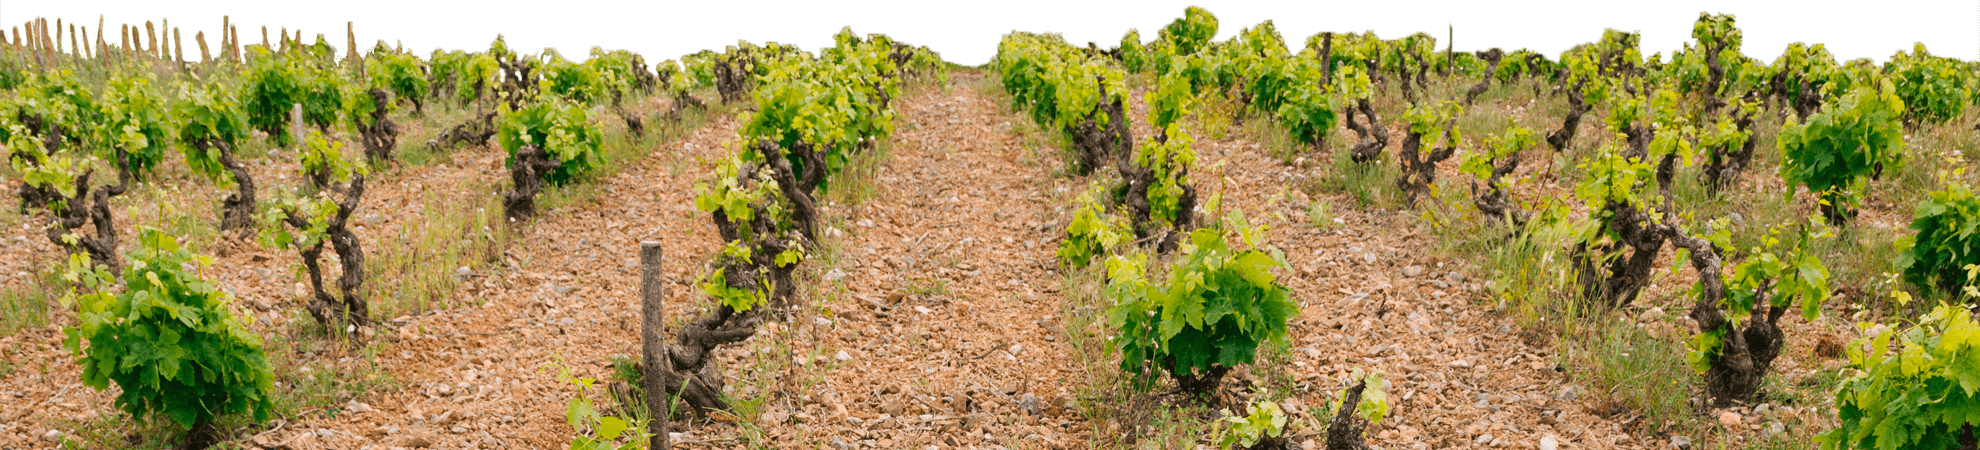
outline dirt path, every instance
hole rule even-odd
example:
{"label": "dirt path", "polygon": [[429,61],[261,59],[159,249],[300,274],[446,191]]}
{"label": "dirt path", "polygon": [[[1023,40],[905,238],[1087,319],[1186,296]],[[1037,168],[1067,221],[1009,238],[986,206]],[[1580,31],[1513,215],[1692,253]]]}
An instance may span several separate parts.
{"label": "dirt path", "polygon": [[1050,201],[1056,180],[1048,172],[1057,162],[1029,159],[1002,104],[970,87],[978,75],[959,73],[948,90],[926,89],[899,101],[891,157],[876,174],[874,196],[843,215],[845,233],[838,270],[827,272],[811,295],[835,316],[796,323],[799,332],[821,336],[815,344],[792,339],[796,352],[829,358],[817,386],[796,399],[770,402],[756,422],[768,437],[796,439],[771,444],[781,448],[922,448],[1055,447],[1079,441],[1084,428],[1065,407],[1077,366],[1057,327],[1063,303],[1058,292],[1063,279],[1054,270],[1057,205]]}

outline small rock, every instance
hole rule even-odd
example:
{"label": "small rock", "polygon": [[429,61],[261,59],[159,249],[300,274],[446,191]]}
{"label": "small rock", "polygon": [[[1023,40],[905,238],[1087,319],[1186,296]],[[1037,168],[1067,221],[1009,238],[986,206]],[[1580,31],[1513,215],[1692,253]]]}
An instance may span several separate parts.
{"label": "small rock", "polygon": [[759,416],[759,423],[774,425],[781,425],[789,416],[780,409],[772,408]]}
{"label": "small rock", "polygon": [[63,434],[60,430],[50,429],[39,437],[46,442],[59,442],[63,438]]}
{"label": "small rock", "polygon": [[467,266],[459,266],[455,272],[455,276],[464,278],[472,275],[472,269]]}
{"label": "small rock", "polygon": [[1559,446],[1558,440],[1553,435],[1547,435],[1540,439],[1539,444],[1539,450],[1558,450]]}
{"label": "small rock", "polygon": [[852,356],[843,350],[838,350],[834,357],[837,361],[849,361],[853,359]]}
{"label": "small rock", "polygon": [[814,317],[814,324],[821,327],[828,327],[832,325],[834,321],[821,317]]}
{"label": "small rock", "polygon": [[321,438],[331,438],[335,436],[336,432],[330,429],[324,429],[320,428],[315,430],[316,435]]}
{"label": "small rock", "polygon": [[[855,224],[861,227],[872,227],[875,225],[874,222],[869,219],[862,219]],[[842,442],[840,445],[843,446]]]}
{"label": "small rock", "polygon": [[1030,393],[1027,393],[1020,398],[1019,405],[1020,409],[1027,415],[1036,415],[1040,413],[1039,399]]}
{"label": "small rock", "polygon": [[821,278],[825,281],[836,281],[844,278],[847,275],[842,270],[835,268],[825,274]]}
{"label": "small rock", "polygon": [[1672,448],[1683,450],[1688,449],[1692,446],[1692,440],[1686,436],[1679,435],[1671,437],[1670,442]]}
{"label": "small rock", "polygon": [[344,409],[348,412],[353,413],[363,413],[372,411],[372,408],[367,404],[359,402],[352,402],[347,404]]}
{"label": "small rock", "polygon": [[1014,355],[1020,354],[1023,351],[1024,347],[1022,344],[1014,344],[1009,348],[1008,352]]}
{"label": "small rock", "polygon": [[1427,270],[1424,266],[1418,265],[1412,265],[1404,268],[1402,273],[1405,277],[1414,278],[1423,275]]}
{"label": "small rock", "polygon": [[1362,257],[1363,261],[1367,264],[1375,264],[1377,260],[1376,254],[1370,253],[1363,253]]}
{"label": "small rock", "polygon": [[399,445],[401,447],[412,448],[424,448],[432,446],[431,441],[423,436],[413,435],[400,440]]}
{"label": "small rock", "polygon": [[1488,433],[1487,434],[1483,434],[1477,437],[1474,441],[1476,444],[1483,445],[1489,444],[1493,440],[1494,436]]}
{"label": "small rock", "polygon": [[914,308],[915,311],[922,314],[930,314],[935,311],[924,306],[916,305]]}
{"label": "small rock", "polygon": [[1727,427],[1738,427],[1742,420],[1742,415],[1736,412],[1730,411],[1723,411],[1718,416],[1719,423]]}
{"label": "small rock", "polygon": [[1557,399],[1563,402],[1573,403],[1578,397],[1578,393],[1579,389],[1573,385],[1569,385],[1564,387],[1559,395],[1557,395]]}
{"label": "small rock", "polygon": [[560,295],[567,295],[575,290],[575,287],[563,286],[558,286],[552,285],[551,290]]}
{"label": "small rock", "polygon": [[1665,311],[1660,307],[1653,307],[1637,316],[1637,321],[1646,323],[1661,320],[1665,315]]}

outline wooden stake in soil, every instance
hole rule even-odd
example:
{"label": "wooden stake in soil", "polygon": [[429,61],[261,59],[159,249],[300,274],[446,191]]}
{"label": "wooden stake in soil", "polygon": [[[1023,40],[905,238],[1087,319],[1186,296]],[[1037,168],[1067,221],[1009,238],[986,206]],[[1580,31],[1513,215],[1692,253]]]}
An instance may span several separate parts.
{"label": "wooden stake in soil", "polygon": [[207,41],[204,37],[203,31],[195,33],[196,42],[199,46],[202,64],[207,64],[211,62],[211,58]]}
{"label": "wooden stake in soil", "polygon": [[358,59],[357,46],[355,39],[354,28],[354,22],[347,21],[347,60],[355,63]]}
{"label": "wooden stake in soil", "polygon": [[172,33],[173,47],[172,45],[174,63],[183,68],[185,61],[183,50],[183,41],[181,33],[178,28],[173,28]]}
{"label": "wooden stake in soil", "polygon": [[147,21],[145,24],[146,47],[144,49],[146,56],[156,60],[158,56],[158,35],[152,21]]}
{"label": "wooden stake in soil", "polygon": [[665,450],[669,448],[667,403],[669,398],[662,372],[671,369],[671,362],[666,360],[663,327],[663,304],[665,285],[662,263],[662,250],[660,242],[642,241],[640,251],[642,269],[641,276],[642,322],[642,364],[648,371],[642,378],[642,383],[649,420],[648,430],[652,435],[649,441],[649,448],[655,450]]}
{"label": "wooden stake in soil", "polygon": [[290,112],[290,130],[291,143],[295,145],[298,151],[302,150],[304,143],[304,127],[302,117],[302,105],[299,103],[294,103]]}

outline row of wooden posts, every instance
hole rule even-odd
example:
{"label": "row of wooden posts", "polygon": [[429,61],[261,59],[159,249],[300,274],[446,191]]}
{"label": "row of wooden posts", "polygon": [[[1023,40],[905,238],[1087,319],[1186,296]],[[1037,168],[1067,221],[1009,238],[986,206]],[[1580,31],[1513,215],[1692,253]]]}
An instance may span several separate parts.
{"label": "row of wooden posts", "polygon": [[[161,19],[155,28],[152,21],[145,21],[140,32],[138,24],[121,24],[118,32],[120,36],[114,44],[107,38],[104,20],[99,16],[94,43],[90,44],[90,28],[56,19],[52,24],[47,18],[37,18],[0,34],[0,47],[15,53],[30,55],[37,66],[51,67],[65,60],[78,64],[91,59],[106,61],[113,55],[126,60],[143,60],[169,63],[183,68],[187,62],[181,30],[170,26],[168,21]],[[237,26],[231,22],[230,16],[223,16],[222,35],[218,48],[220,61],[242,63],[241,42]],[[199,52],[199,62],[208,63],[216,61],[204,32],[196,32],[194,36]],[[278,31],[283,47],[305,45],[302,31],[283,28]],[[347,58],[356,61],[359,57],[354,30],[354,22],[347,22]],[[261,45],[270,47],[269,28],[263,25]]]}

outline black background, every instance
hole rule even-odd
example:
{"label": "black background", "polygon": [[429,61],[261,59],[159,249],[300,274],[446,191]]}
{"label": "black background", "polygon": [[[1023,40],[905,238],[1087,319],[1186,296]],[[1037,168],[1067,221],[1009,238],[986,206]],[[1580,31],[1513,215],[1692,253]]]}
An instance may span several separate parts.
{"label": "black background", "polygon": [[11,28],[37,15],[94,25],[103,13],[115,38],[116,24],[168,18],[186,33],[185,47],[191,50],[193,30],[204,30],[209,42],[217,42],[222,13],[242,25],[243,42],[259,42],[259,26],[299,28],[309,36],[324,34],[343,47],[346,22],[355,22],[359,48],[369,48],[374,40],[398,40],[422,55],[436,48],[482,49],[499,33],[523,53],[551,46],[572,57],[582,57],[590,46],[633,49],[653,61],[745,40],[752,42],[788,42],[809,48],[832,45],[832,35],[845,25],[862,34],[878,32],[934,48],[953,61],[980,63],[995,53],[999,35],[1009,31],[1062,32],[1074,43],[1115,44],[1127,28],[1139,28],[1146,39],[1190,4],[1203,4],[1217,14],[1225,37],[1269,17],[1296,51],[1302,39],[1320,30],[1375,30],[1387,39],[1424,30],[1445,41],[1447,21],[1457,25],[1457,51],[1484,48],[1530,48],[1551,54],[1601,35],[1603,27],[1643,31],[1644,52],[1672,52],[1686,41],[1700,11],[1733,12],[1746,32],[1746,55],[1771,58],[1790,42],[1823,42],[1838,57],[1883,57],[1922,41],[1937,55],[1973,58],[1980,49],[1980,6],[1963,2],[1851,2],[1838,7],[1810,2],[1459,2],[1259,2],[1249,4],[1205,2],[920,2],[911,5],[865,2],[807,2],[803,4],[701,0],[694,2],[333,2],[88,2],[84,0],[16,0],[0,4],[0,21]]}

